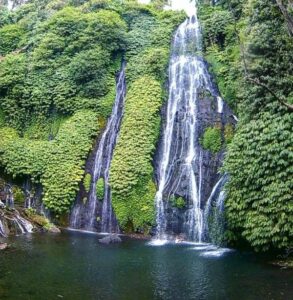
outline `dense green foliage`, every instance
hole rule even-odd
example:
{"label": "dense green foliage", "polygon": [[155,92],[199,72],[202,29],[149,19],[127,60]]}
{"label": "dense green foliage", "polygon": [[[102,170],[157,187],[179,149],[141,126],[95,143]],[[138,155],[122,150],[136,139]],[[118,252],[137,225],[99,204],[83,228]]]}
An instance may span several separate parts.
{"label": "dense green foliage", "polygon": [[222,147],[222,140],[221,133],[221,129],[216,127],[207,127],[205,131],[202,138],[201,143],[204,149],[211,151],[212,153],[216,153],[220,151]]}
{"label": "dense green foliage", "polygon": [[164,85],[167,77],[167,70],[172,36],[175,30],[185,17],[185,14],[168,11],[155,10],[151,5],[139,10],[127,10],[124,16],[130,27],[128,34],[128,46],[126,54],[127,62],[126,70],[128,90],[125,108],[125,112],[118,141],[111,166],[110,180],[113,197],[113,204],[120,226],[125,229],[148,232],[154,223],[155,216],[154,207],[154,199],[156,191],[156,187],[153,181],[153,173],[152,158],[159,134],[160,128],[160,119],[159,112],[165,93]]}
{"label": "dense green foliage", "polygon": [[83,185],[84,187],[86,192],[88,193],[90,191],[91,183],[91,174],[87,173],[84,177],[83,181]]}
{"label": "dense green foliage", "polygon": [[[98,109],[106,94],[109,93],[115,83],[111,79],[119,66],[111,62],[120,50],[125,49],[126,24],[116,12],[105,10],[94,12],[83,13],[81,8],[65,7],[37,26],[35,35],[27,38],[26,44],[27,50],[23,53],[15,52],[4,57],[0,62],[0,90],[1,108],[8,123],[16,128],[20,128],[29,123],[33,116],[43,115],[50,116],[53,108],[55,113],[72,113],[80,109]],[[13,24],[2,27],[0,32],[1,42],[0,49],[7,49],[0,52],[5,54],[19,47],[14,35],[24,40],[26,36],[11,26],[27,28],[26,20],[21,19],[17,24]],[[109,106],[112,106],[113,99]]]}
{"label": "dense green foliage", "polygon": [[19,137],[14,129],[6,128],[0,128],[0,134],[2,138],[0,141],[0,160],[5,166],[6,172],[14,176],[29,176],[35,181],[41,181],[44,191],[43,201],[46,207],[57,213],[61,213],[68,210],[71,204],[74,200],[78,185],[84,175],[83,167],[85,159],[92,145],[92,137],[97,131],[96,113],[88,111],[80,111],[75,114],[61,126],[57,136],[53,141],[37,141]]}
{"label": "dense green foliage", "polygon": [[123,227],[130,221],[135,229],[139,228],[145,225],[152,225],[154,214],[154,198],[156,189],[152,181],[153,168],[151,164],[152,158],[159,132],[160,121],[159,112],[162,102],[161,90],[160,83],[151,77],[142,77],[132,84],[128,93],[123,122],[121,127],[119,139],[114,154],[111,167],[110,179],[113,197],[113,205],[119,221]]}
{"label": "dense green foliage", "polygon": [[186,204],[184,198],[180,197],[172,196],[170,199],[170,201],[173,207],[180,209],[182,209],[186,207]]}
{"label": "dense green foliage", "polygon": [[202,4],[200,15],[203,23],[205,42],[205,53],[218,82],[222,94],[240,117],[241,121],[234,138],[230,128],[225,128],[225,137],[229,146],[224,171],[230,173],[230,180],[227,186],[226,214],[228,225],[228,239],[235,244],[244,241],[257,250],[265,251],[269,249],[288,248],[293,246],[292,189],[292,165],[293,161],[292,152],[292,125],[293,119],[292,114],[284,103],[292,104],[293,56],[293,40],[289,33],[287,23],[276,2],[270,0],[250,1],[220,0],[216,5]]}
{"label": "dense green foliage", "polygon": [[[150,5],[142,5],[133,0],[124,1],[114,0],[70,1],[33,0],[11,13],[1,8],[0,23],[0,166],[5,168],[5,172],[23,180],[28,176],[43,185],[43,201],[46,207],[58,214],[68,211],[82,179],[85,190],[89,192],[91,179],[89,174],[84,175],[84,163],[92,144],[93,138],[97,136],[111,112],[115,94],[115,76],[120,67],[122,57],[127,59],[127,81],[130,95],[127,99],[126,114],[122,126],[122,136],[115,155],[113,169],[116,170],[115,161],[119,161],[118,173],[128,165],[120,162],[120,150],[126,148],[130,163],[129,177],[121,178],[113,172],[113,191],[118,195],[114,201],[119,221],[124,225],[129,218],[136,230],[152,223],[154,214],[153,205],[155,187],[152,181],[152,172],[151,158],[158,136],[160,120],[158,112],[163,99],[163,86],[165,82],[171,41],[173,32],[186,15],[162,10],[163,1],[155,1]],[[132,213],[118,211],[119,204],[128,201],[128,194],[123,195],[120,184],[121,180],[126,183],[131,181],[128,192],[132,195],[127,208]],[[97,183],[97,196],[102,201],[104,190],[104,182],[100,179]],[[130,134],[124,130],[130,125],[137,128],[136,134]],[[135,118],[140,114],[141,120]]]}
{"label": "dense green foliage", "polygon": [[259,249],[266,250],[270,247],[277,248],[283,248],[292,245],[293,237],[293,206],[292,195],[293,183],[292,179],[293,171],[292,132],[293,120],[291,114],[277,114],[273,115],[267,112],[265,112],[260,119],[252,121],[239,129],[229,149],[228,156],[226,162],[225,169],[229,171],[231,180],[228,185],[228,194],[227,209],[230,232],[230,239],[245,238],[254,248]]}
{"label": "dense green foliage", "polygon": [[96,193],[97,197],[99,200],[103,200],[104,196],[104,192],[105,186],[104,180],[105,179],[101,178],[97,181],[96,186]]}
{"label": "dense green foliage", "polygon": [[[75,197],[79,184],[82,180],[86,191],[90,190],[91,178],[89,174],[84,175],[84,164],[94,140],[104,126],[111,111],[115,95],[115,76],[123,58],[127,61],[126,73],[128,90],[121,130],[110,171],[110,180],[113,197],[113,206],[122,229],[147,232],[154,223],[154,199],[156,187],[153,181],[152,158],[159,134],[160,124],[160,109],[165,99],[165,86],[172,34],[185,16],[181,13],[161,10],[165,0],[156,0],[150,5],[140,5],[134,0],[123,1],[115,0],[72,1],[34,0],[13,12],[1,9],[0,16],[0,169],[20,181],[29,178],[43,186],[43,201],[46,207],[58,215],[68,211]],[[218,127],[206,129],[200,141],[204,148],[216,153],[226,144],[228,151],[223,171],[229,173],[229,181],[226,187],[227,237],[231,243],[238,244],[244,241],[257,250],[280,249],[293,247],[292,167],[293,163],[292,150],[292,113],[285,104],[293,104],[293,39],[288,20],[276,2],[271,0],[250,1],[236,0],[203,1],[199,7],[204,36],[204,52],[224,98],[241,120],[235,134],[233,126],[226,125],[223,137]],[[102,200],[104,192],[104,179],[99,179],[96,184],[98,200]],[[184,209],[185,203],[182,198],[173,198],[172,206]],[[215,225],[211,230],[213,235],[223,229]],[[23,201],[23,196],[15,189],[18,201]]]}

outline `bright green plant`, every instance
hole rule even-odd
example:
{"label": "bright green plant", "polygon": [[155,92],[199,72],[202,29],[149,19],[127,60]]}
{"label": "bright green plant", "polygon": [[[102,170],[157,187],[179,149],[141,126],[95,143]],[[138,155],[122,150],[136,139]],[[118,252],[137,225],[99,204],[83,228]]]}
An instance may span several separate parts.
{"label": "bright green plant", "polygon": [[292,247],[293,235],[293,223],[292,214],[293,210],[292,195],[292,162],[293,158],[292,153],[292,130],[293,120],[290,114],[282,114],[272,115],[269,113],[264,113],[259,120],[254,120],[247,124],[242,126],[237,132],[233,141],[229,146],[229,150],[225,165],[225,171],[229,173],[230,180],[227,187],[228,192],[226,205],[230,240],[233,241],[240,239],[244,239],[257,250],[267,250],[273,248],[281,248]]}
{"label": "bright green plant", "polygon": [[63,123],[54,141],[35,141],[24,138],[19,138],[13,129],[5,128],[0,129],[1,136],[5,137],[0,144],[0,161],[5,166],[6,172],[15,176],[30,176],[34,180],[38,180],[42,183],[44,191],[43,201],[46,207],[57,213],[61,213],[68,210],[74,199],[78,187],[78,183],[82,180],[84,161],[92,145],[92,137],[97,133],[97,117],[95,113],[88,111],[80,111]]}
{"label": "bright green plant", "polygon": [[104,191],[105,187],[104,178],[99,178],[97,182],[96,183],[96,195],[99,200],[103,200],[104,196]]}
{"label": "bright green plant", "polygon": [[183,209],[186,205],[186,203],[184,199],[185,198],[179,197],[174,196],[170,198],[171,203],[173,207],[180,209]]}
{"label": "bright green plant", "polygon": [[91,174],[87,173],[84,177],[83,182],[84,187],[87,193],[90,191],[91,183],[91,178],[92,180]]}
{"label": "bright green plant", "polygon": [[20,187],[14,186],[13,185],[13,189],[12,189],[14,197],[14,201],[18,204],[22,204],[23,205],[25,200],[25,196],[23,191]]}
{"label": "bright green plant", "polygon": [[232,142],[234,135],[234,128],[232,124],[227,124],[225,127],[224,131],[224,135],[226,144],[228,144]]}
{"label": "bright green plant", "polygon": [[221,133],[221,129],[216,127],[207,127],[205,131],[201,140],[201,143],[204,149],[211,151],[212,153],[216,153],[220,151],[222,147],[222,140]]}
{"label": "bright green plant", "polygon": [[10,24],[0,28],[0,55],[4,55],[16,49],[21,46],[21,40],[24,39],[25,35],[25,31],[21,24]]}

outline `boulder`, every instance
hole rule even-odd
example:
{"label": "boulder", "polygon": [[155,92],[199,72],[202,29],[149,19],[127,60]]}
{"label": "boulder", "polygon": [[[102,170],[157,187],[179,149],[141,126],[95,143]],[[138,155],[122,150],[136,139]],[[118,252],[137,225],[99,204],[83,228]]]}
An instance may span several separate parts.
{"label": "boulder", "polygon": [[61,233],[61,230],[57,227],[54,225],[51,226],[46,230],[50,233],[55,233],[56,234]]}
{"label": "boulder", "polygon": [[0,243],[0,251],[3,250],[7,249],[8,248],[8,244],[6,243]]}
{"label": "boulder", "polygon": [[110,235],[109,235],[101,239],[99,239],[99,242],[103,244],[110,244],[121,243],[122,241],[120,237],[116,234],[112,234]]}

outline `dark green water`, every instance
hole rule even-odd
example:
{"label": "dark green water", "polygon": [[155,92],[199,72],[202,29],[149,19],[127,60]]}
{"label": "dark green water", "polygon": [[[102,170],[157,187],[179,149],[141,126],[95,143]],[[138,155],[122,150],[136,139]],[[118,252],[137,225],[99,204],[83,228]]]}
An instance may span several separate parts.
{"label": "dark green water", "polygon": [[13,247],[7,251],[0,252],[0,299],[34,299],[38,300],[49,299],[79,299],[83,300],[90,299],[124,300],[165,299],[240,299],[293,299],[293,272],[272,267],[257,259],[251,254],[245,254],[237,252],[228,252],[221,256],[212,256],[218,253],[212,251],[210,256],[201,256],[208,253],[193,245],[168,245],[160,247],[148,246],[145,241],[131,240],[125,237],[123,243],[118,245],[105,246],[98,243],[98,236],[71,232],[66,232],[60,235],[47,235],[36,234],[16,237],[9,240]]}

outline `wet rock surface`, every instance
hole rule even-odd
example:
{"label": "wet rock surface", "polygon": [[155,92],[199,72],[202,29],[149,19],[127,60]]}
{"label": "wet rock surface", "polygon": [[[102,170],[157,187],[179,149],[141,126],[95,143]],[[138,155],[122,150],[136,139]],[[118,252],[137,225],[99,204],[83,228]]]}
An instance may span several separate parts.
{"label": "wet rock surface", "polygon": [[62,232],[61,231],[59,228],[54,225],[51,226],[51,227],[46,230],[50,233],[58,234]]}
{"label": "wet rock surface", "polygon": [[107,244],[105,245],[112,244],[121,243],[122,241],[122,239],[116,234],[112,234],[110,235],[109,235],[101,239],[99,239],[99,242],[102,244]]}
{"label": "wet rock surface", "polygon": [[[208,75],[211,79],[209,89],[213,92],[211,93],[205,89],[197,91],[195,107],[196,106],[195,118],[196,122],[196,128],[194,132],[195,149],[195,158],[193,156],[192,167],[196,180],[198,188],[198,193],[200,193],[201,208],[204,208],[215,184],[219,181],[221,175],[219,171],[222,165],[225,153],[225,137],[227,126],[235,130],[236,121],[232,111],[227,104],[221,99],[216,85],[212,82],[212,77]],[[176,142],[171,143],[169,166],[172,166],[169,170],[167,179],[163,193],[164,209],[167,222],[166,227],[166,234],[175,236],[182,233],[187,233],[188,229],[188,215],[193,208],[192,198],[190,192],[190,168],[185,160],[188,155],[188,145],[190,137],[190,131],[187,125],[191,117],[189,108],[186,103],[185,96],[182,95],[176,115],[171,139]],[[216,128],[220,131],[222,142],[222,149],[216,153],[213,153],[209,150],[203,148],[202,141],[206,128]],[[154,160],[155,174],[156,181],[159,182],[160,176],[160,163],[164,158],[163,132],[166,127],[167,117],[167,105],[162,110],[163,125],[161,130],[161,134]],[[186,204],[179,207],[175,207],[173,199],[183,198]],[[202,60],[203,64],[207,66],[206,62]]]}
{"label": "wet rock surface", "polygon": [[8,248],[8,244],[6,243],[0,243],[0,251],[4,250]]}

